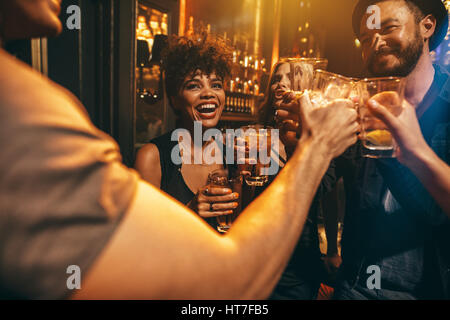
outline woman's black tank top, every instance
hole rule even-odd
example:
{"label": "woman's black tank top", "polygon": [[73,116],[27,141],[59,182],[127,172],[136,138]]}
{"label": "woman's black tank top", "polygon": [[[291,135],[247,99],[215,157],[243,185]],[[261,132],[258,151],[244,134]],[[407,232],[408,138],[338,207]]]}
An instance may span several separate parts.
{"label": "woman's black tank top", "polygon": [[[186,205],[193,199],[195,195],[186,184],[181,172],[181,165],[174,164],[171,158],[173,148],[177,146],[178,141],[171,141],[171,137],[173,130],[167,133],[150,141],[150,143],[155,144],[159,151],[161,171],[161,180],[160,189],[179,201]],[[205,218],[206,222],[214,228],[217,228],[217,219],[215,218]]]}

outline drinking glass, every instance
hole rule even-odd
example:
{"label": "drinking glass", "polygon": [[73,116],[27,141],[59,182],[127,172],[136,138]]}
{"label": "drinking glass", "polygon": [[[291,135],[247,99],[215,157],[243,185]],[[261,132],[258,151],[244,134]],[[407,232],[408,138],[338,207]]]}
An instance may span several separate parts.
{"label": "drinking glass", "polygon": [[302,92],[309,89],[312,83],[313,78],[314,74],[314,66],[311,62],[301,58],[290,58],[285,60],[290,64],[290,75],[291,91],[295,91]]}
{"label": "drinking glass", "polygon": [[250,186],[264,186],[268,181],[268,169],[270,166],[270,160],[272,144],[272,127],[259,125],[251,125],[242,127],[236,131],[237,149],[237,162],[239,171],[244,175],[245,182]]}
{"label": "drinking glass", "polygon": [[[300,99],[306,91],[312,88],[314,76],[314,71],[318,69],[326,69],[328,65],[328,60],[324,58],[284,58],[279,61],[278,64],[288,63],[290,66],[290,89],[276,95],[277,96],[284,96],[290,93],[293,99],[296,100]],[[280,121],[275,117],[274,122],[276,127],[279,129],[283,129],[287,125],[296,123],[292,120],[286,120]],[[297,138],[299,138],[301,133],[301,128],[299,124],[296,133]]]}
{"label": "drinking glass", "polygon": [[336,99],[347,99],[351,97],[352,92],[355,93],[355,83],[352,79],[333,73],[322,70],[315,70],[315,74],[311,92],[309,92],[311,103],[312,101],[313,106],[320,107],[324,107],[329,103]]}
{"label": "drinking glass", "polygon": [[280,61],[280,63],[289,63],[291,71],[290,74],[290,81],[291,87],[289,91],[295,92],[296,97],[300,97],[306,90],[310,90],[312,86],[314,77],[314,71],[318,69],[326,69],[328,64],[328,60],[324,58],[285,58]]}
{"label": "drinking glass", "polygon": [[390,158],[395,157],[395,142],[391,134],[386,126],[383,122],[372,115],[367,106],[368,100],[373,99],[388,109],[396,117],[400,115],[403,110],[403,102],[404,98],[405,82],[404,78],[394,77],[387,77],[383,78],[367,78],[362,80],[358,83],[360,92],[360,99],[361,105],[359,109],[359,117],[361,122],[362,136],[362,156],[372,158]]}
{"label": "drinking glass", "polygon": [[226,215],[217,216],[217,230],[222,233],[226,233],[230,228],[232,224],[241,212],[242,204],[242,189],[243,179],[241,175],[233,175],[231,170],[226,169],[218,169],[210,173],[208,177],[208,185],[218,187],[225,187],[231,189],[233,193],[237,193],[240,195],[238,200],[234,200],[238,202],[238,206],[234,209],[232,214]]}
{"label": "drinking glass", "polygon": [[359,81],[362,79],[356,78],[349,78],[352,82],[352,87],[349,98],[350,99],[354,102],[356,110],[360,109],[359,108],[360,102],[360,98]]}
{"label": "drinking glass", "polygon": [[[285,96],[286,94],[293,93],[293,99],[299,99],[303,95],[306,90],[310,90],[312,86],[314,75],[314,70],[320,67],[322,68],[326,68],[328,64],[328,60],[323,58],[284,58],[279,61],[278,64],[289,64],[290,67],[289,78],[290,85],[288,89],[281,93],[277,92],[276,96]],[[281,128],[285,125],[289,123],[293,123],[293,120],[288,120],[280,121],[275,117],[274,121],[277,128]],[[296,133],[299,135],[299,132]]]}

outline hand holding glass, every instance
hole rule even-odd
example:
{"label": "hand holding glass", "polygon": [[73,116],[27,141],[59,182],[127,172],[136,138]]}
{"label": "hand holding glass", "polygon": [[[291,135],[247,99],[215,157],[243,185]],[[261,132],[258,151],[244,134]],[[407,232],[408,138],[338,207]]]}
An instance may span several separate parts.
{"label": "hand holding glass", "polygon": [[358,84],[360,92],[361,106],[359,110],[362,132],[361,136],[363,147],[363,156],[371,158],[390,158],[395,157],[395,142],[389,130],[384,123],[373,115],[369,110],[367,106],[368,101],[372,99],[384,106],[396,117],[400,115],[403,110],[403,106],[405,82],[403,78],[390,77],[388,78],[374,78],[361,80]]}
{"label": "hand holding glass", "polygon": [[[243,181],[242,176],[231,176],[230,172],[226,169],[219,169],[210,173],[208,177],[208,184],[213,187],[225,187],[231,189],[233,193],[237,193],[240,195],[242,195],[242,185]],[[237,217],[241,211],[242,203],[241,196],[236,201],[239,205],[234,209],[232,214],[224,215],[217,216],[217,220],[218,224],[217,229],[219,232],[224,233],[228,231],[234,221]]]}
{"label": "hand holding glass", "polygon": [[315,73],[312,89],[309,94],[311,102],[315,107],[324,107],[329,103],[337,99],[348,99],[351,95],[354,90],[355,83],[352,79],[333,73],[321,70],[316,70]]}

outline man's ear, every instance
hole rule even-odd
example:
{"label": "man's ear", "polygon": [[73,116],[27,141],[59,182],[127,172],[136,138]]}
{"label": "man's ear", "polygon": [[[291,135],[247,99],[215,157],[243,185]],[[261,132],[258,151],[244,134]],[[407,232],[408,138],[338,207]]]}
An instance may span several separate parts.
{"label": "man's ear", "polygon": [[436,18],[432,15],[430,14],[421,20],[420,25],[420,29],[422,37],[426,40],[428,40],[432,37],[435,32],[436,28],[436,23],[437,25]]}

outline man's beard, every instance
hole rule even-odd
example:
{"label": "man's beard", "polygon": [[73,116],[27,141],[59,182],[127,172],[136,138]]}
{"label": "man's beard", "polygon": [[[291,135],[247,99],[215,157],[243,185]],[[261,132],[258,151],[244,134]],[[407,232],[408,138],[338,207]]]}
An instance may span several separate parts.
{"label": "man's beard", "polygon": [[[399,48],[392,48],[381,50],[375,53],[371,57],[368,62],[368,68],[369,72],[375,76],[380,77],[394,76],[401,77],[406,77],[413,71],[417,64],[422,54],[424,45],[418,30],[417,30],[415,38],[406,48],[402,50]],[[384,55],[386,54],[392,54],[396,56],[399,60],[399,64],[392,68],[384,69],[386,70],[377,71],[375,67],[376,62],[375,62],[379,55]]]}

